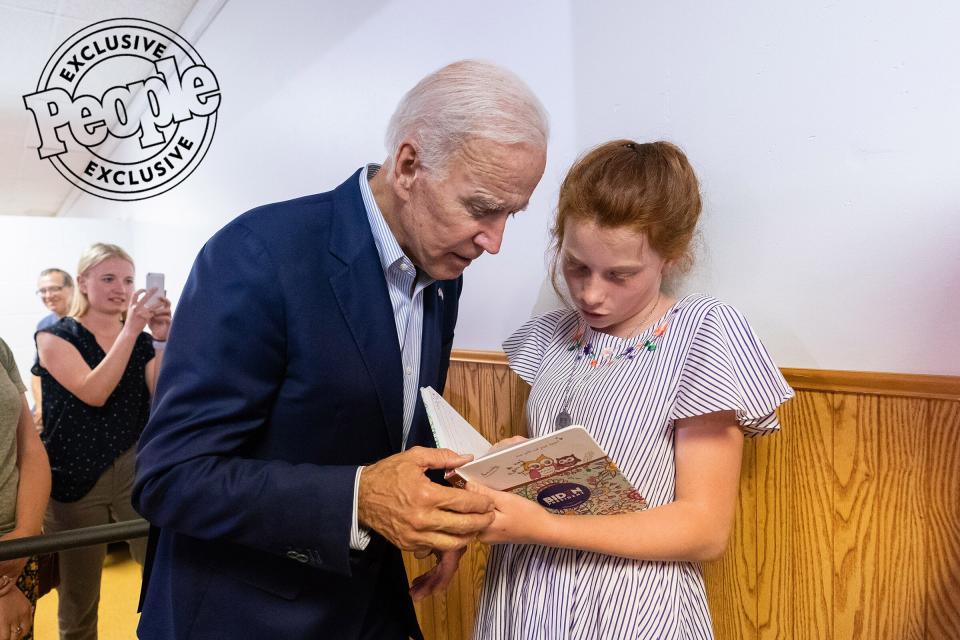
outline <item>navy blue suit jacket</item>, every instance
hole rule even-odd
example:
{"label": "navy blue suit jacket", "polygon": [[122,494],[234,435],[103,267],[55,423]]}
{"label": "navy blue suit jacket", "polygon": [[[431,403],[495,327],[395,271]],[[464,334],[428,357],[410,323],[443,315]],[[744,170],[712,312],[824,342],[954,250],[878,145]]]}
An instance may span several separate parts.
{"label": "navy blue suit jacket", "polygon": [[[401,451],[403,409],[401,356],[385,279],[361,198],[357,173],[334,191],[258,208],[235,219],[208,241],[197,258],[177,308],[157,388],[153,413],[140,441],[133,503],[154,527],[145,571],[139,636],[143,638],[420,638],[399,551],[376,534],[365,552],[349,551],[355,469]],[[452,342],[462,279],[435,283],[423,291],[424,319],[420,383],[443,389]],[[434,446],[419,398],[409,443]]]}

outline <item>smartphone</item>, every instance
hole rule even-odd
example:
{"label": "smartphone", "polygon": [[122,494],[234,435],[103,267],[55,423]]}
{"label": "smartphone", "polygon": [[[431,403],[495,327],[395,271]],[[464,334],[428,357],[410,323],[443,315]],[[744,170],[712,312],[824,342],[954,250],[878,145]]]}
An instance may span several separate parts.
{"label": "smartphone", "polygon": [[165,295],[165,277],[163,273],[151,273],[146,274],[146,290],[156,288],[157,290],[147,301],[144,305],[148,308],[153,308],[159,304],[159,298]]}

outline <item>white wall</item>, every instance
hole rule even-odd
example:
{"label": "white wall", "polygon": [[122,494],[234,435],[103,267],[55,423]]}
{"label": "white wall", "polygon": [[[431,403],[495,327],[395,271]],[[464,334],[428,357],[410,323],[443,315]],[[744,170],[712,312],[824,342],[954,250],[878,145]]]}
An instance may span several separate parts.
{"label": "white wall", "polygon": [[781,366],[878,371],[960,374],[960,75],[960,4],[945,1],[804,3],[764,2],[708,3],[688,1],[665,3],[595,2],[573,4],[578,149],[618,136],[677,141],[688,153],[701,177],[705,198],[704,255],[687,288],[710,291],[744,309]]}
{"label": "white wall", "polygon": [[[960,47],[950,28],[960,21],[960,4],[923,0],[906,9],[890,3],[774,3],[490,2],[478,5],[424,2],[325,3],[230,1],[195,45],[224,87],[216,137],[203,163],[187,181],[166,194],[141,203],[114,203],[83,196],[68,211],[69,216],[116,216],[130,222],[132,249],[142,273],[163,262],[174,295],[197,249],[214,229],[252,205],[330,189],[365,161],[382,159],[384,126],[399,96],[426,72],[460,57],[481,57],[505,64],[529,81],[552,115],[553,132],[548,168],[528,211],[510,223],[500,257],[485,257],[467,271],[457,347],[495,349],[509,331],[546,303],[543,262],[547,225],[562,174],[580,150],[613,137],[668,138],[685,147],[702,178],[705,197],[704,254],[687,288],[710,291],[744,309],[781,366],[949,374],[960,374],[960,285],[960,164],[955,150],[960,147]],[[31,297],[21,315],[42,311]]]}
{"label": "white wall", "polygon": [[[517,3],[500,0],[474,5],[409,2],[338,3],[332,12],[328,3],[296,2],[276,4],[242,0],[230,0],[195,46],[218,78],[223,94],[214,141],[199,168],[183,183],[167,193],[140,203],[112,203],[88,196],[80,197],[67,213],[72,216],[121,216],[130,220],[175,223],[210,222],[213,229],[247,209],[265,203],[333,189],[364,163],[384,159],[383,137],[387,121],[400,97],[423,76],[447,63],[464,58],[481,58],[505,65],[527,81],[546,106],[552,119],[551,156],[544,179],[526,211],[511,222],[499,257],[484,256],[467,271],[457,342],[459,347],[496,349],[506,334],[530,316],[540,292],[548,219],[564,167],[552,158],[566,158],[575,153],[570,11],[568,2],[545,1]],[[168,248],[189,264],[194,255],[181,246]]]}

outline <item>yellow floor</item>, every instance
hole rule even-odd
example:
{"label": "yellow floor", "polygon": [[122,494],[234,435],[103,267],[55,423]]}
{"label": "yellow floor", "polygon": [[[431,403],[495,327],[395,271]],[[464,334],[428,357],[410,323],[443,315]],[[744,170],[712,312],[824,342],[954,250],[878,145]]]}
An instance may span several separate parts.
{"label": "yellow floor", "polygon": [[[98,624],[99,640],[131,640],[136,638],[136,631],[139,615],[136,611],[141,582],[141,568],[130,557],[125,546],[108,554],[105,561],[102,582]],[[57,592],[54,590],[39,600],[35,620],[35,640],[56,640],[58,636],[57,613]]]}

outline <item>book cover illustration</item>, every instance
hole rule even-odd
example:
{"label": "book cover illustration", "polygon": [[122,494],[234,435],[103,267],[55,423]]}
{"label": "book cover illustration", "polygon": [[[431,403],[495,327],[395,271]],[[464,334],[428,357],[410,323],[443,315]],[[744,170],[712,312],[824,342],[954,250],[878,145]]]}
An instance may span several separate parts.
{"label": "book cover illustration", "polygon": [[647,509],[647,503],[640,493],[634,489],[609,458],[605,457],[564,468],[561,463],[562,457],[556,460],[556,471],[549,475],[539,477],[529,482],[510,488],[511,492],[537,502],[552,512],[568,515],[603,515],[639,511]]}

